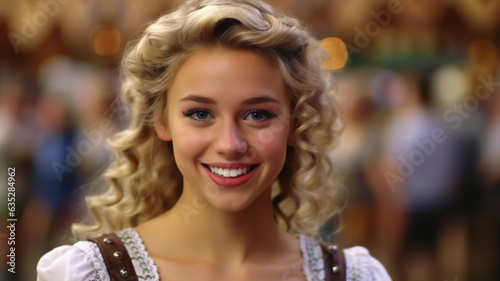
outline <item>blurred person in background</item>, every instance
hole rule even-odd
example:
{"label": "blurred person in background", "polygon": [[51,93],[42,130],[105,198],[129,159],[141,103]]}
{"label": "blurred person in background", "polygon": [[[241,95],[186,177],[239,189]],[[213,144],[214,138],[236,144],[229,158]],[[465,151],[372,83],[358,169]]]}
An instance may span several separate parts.
{"label": "blurred person in background", "polygon": [[380,136],[378,132],[379,120],[375,116],[375,108],[370,95],[369,82],[375,74],[375,70],[362,68],[346,72],[336,77],[336,95],[345,120],[345,128],[337,149],[331,154],[335,175],[341,182],[345,191],[341,194],[346,205],[343,210],[338,223],[341,230],[338,235],[342,245],[364,245],[371,249],[375,245],[374,232],[376,221],[373,190],[371,180],[375,156],[380,148]]}
{"label": "blurred person in background", "polygon": [[[24,244],[25,240],[19,230],[23,209],[30,196],[32,180],[34,146],[36,145],[36,96],[37,90],[36,81],[31,78],[29,70],[21,66],[16,66],[2,62],[0,66],[0,166],[4,172],[0,176],[2,181],[0,193],[0,218],[5,223],[8,215],[7,200],[7,168],[15,168],[16,173],[15,182],[15,217],[18,221],[16,230],[17,248],[16,257],[21,266],[23,253],[29,250]],[[6,257],[10,246],[6,241],[7,234],[3,229],[0,233],[0,250],[2,254],[0,258],[0,280],[23,280],[25,279],[17,275],[12,279],[7,269]],[[5,273],[5,279],[1,278]]]}
{"label": "blurred person in background", "polygon": [[466,108],[470,116],[464,121],[465,125],[469,119],[476,121],[469,126],[470,138],[474,140],[477,148],[477,158],[474,166],[470,166],[476,173],[476,179],[468,190],[461,202],[468,211],[468,217],[470,233],[470,251],[472,258],[472,276],[486,280],[499,280],[500,276],[500,243],[498,238],[500,234],[500,200],[499,181],[500,137],[499,133],[500,91],[500,50],[493,40],[478,39],[470,42],[467,51],[468,70],[473,78],[473,88],[467,100]]}
{"label": "blurred person in background", "polygon": [[487,128],[485,136],[481,141],[481,155],[480,172],[483,185],[487,190],[495,190],[499,188],[500,178],[500,147],[499,143],[500,139],[500,90],[498,90],[492,94],[491,100],[487,103],[487,113],[488,117]]}
{"label": "blurred person in background", "polygon": [[[21,266],[28,267],[35,264],[42,254],[56,245],[69,241],[68,229],[75,219],[80,216],[83,196],[80,191],[87,185],[93,184],[98,172],[109,163],[109,153],[105,146],[105,141],[115,126],[108,118],[111,112],[109,99],[111,91],[107,85],[109,77],[101,70],[93,69],[89,66],[66,57],[55,57],[45,62],[38,74],[41,91],[37,101],[36,130],[37,134],[33,154],[33,175],[31,179],[29,195],[20,223],[20,231],[23,241],[23,250],[20,261]],[[30,280],[35,278],[35,272],[26,270],[20,273],[24,279]]]}
{"label": "blurred person in background", "polygon": [[488,109],[489,121],[488,128],[482,141],[479,171],[481,181],[484,188],[483,192],[484,208],[485,212],[481,215],[486,218],[486,229],[490,243],[491,248],[496,250],[491,250],[487,251],[491,262],[485,276],[489,276],[488,272],[492,272],[491,276],[496,276],[496,280],[500,280],[500,267],[497,266],[500,264],[500,242],[498,238],[500,235],[500,148],[500,90],[497,90],[491,98],[492,99]]}
{"label": "blurred person in background", "polygon": [[478,262],[478,257],[484,256],[472,241],[477,240],[473,237],[478,230],[476,223],[476,215],[481,206],[481,196],[482,184],[477,173],[479,163],[480,141],[484,134],[486,121],[483,110],[483,106],[478,103],[472,108],[468,103],[474,99],[474,75],[466,64],[442,65],[433,75],[432,96],[433,103],[432,108],[436,115],[440,117],[440,127],[446,131],[446,140],[441,146],[452,148],[452,155],[455,159],[453,163],[447,164],[456,166],[454,174],[455,179],[453,197],[445,222],[439,237],[439,246],[436,250],[439,258],[439,264],[443,272],[449,275],[454,271],[456,275],[474,278],[483,275],[478,272],[478,268],[485,268],[491,260]]}
{"label": "blurred person in background", "polygon": [[478,274],[485,276],[485,280],[491,276],[495,276],[496,280],[500,280],[500,242],[498,238],[500,237],[500,93],[497,89],[488,105],[488,124],[484,136],[481,140],[479,166],[479,177],[482,189],[481,191],[481,207],[472,220],[473,229],[477,229],[475,232],[475,249],[479,248],[481,249],[476,256],[485,262],[481,265],[477,266],[482,270],[478,270]]}
{"label": "blurred person in background", "polygon": [[403,264],[400,272],[406,280],[437,280],[442,275],[437,252],[440,233],[454,198],[455,186],[460,179],[456,177],[459,170],[455,142],[446,137],[447,131],[442,127],[442,123],[428,110],[430,99],[428,75],[421,76],[411,73],[393,73],[387,72],[379,74],[373,83],[374,91],[384,93],[393,109],[384,134],[384,144],[380,174],[384,176],[385,181],[376,189],[384,195],[389,189],[393,194],[378,197],[385,203],[380,203],[383,224],[378,232],[386,234],[388,228],[393,233],[388,235],[394,239],[390,243],[394,251],[390,255],[395,258],[403,253]]}
{"label": "blurred person in background", "polygon": [[[72,210],[74,205],[77,176],[76,172],[62,173],[70,170],[54,170],[54,164],[61,163],[66,163],[66,159],[73,159],[66,148],[75,146],[75,130],[73,120],[67,100],[67,93],[43,92],[38,99],[36,120],[37,124],[37,135],[33,155],[33,174],[31,178],[29,197],[20,222],[20,233],[24,242],[24,251],[30,251],[19,256],[25,259],[20,261],[25,267],[33,263],[37,256],[41,255],[48,247],[59,242],[59,238],[55,241],[50,241],[56,234],[60,236],[67,229],[69,221],[74,214]],[[20,273],[25,279],[33,278],[33,272],[27,270]],[[57,165],[56,169],[62,167]]]}

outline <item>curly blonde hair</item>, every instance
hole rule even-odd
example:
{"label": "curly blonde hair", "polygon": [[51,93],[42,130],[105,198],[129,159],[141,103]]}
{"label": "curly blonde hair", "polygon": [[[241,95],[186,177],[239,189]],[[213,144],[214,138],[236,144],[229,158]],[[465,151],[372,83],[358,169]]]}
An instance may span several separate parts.
{"label": "curly blonde hair", "polygon": [[276,219],[286,230],[316,236],[320,227],[336,210],[334,196],[336,189],[331,173],[331,163],[326,153],[340,136],[341,123],[330,94],[331,86],[331,76],[320,67],[325,54],[309,31],[296,19],[280,12],[264,2],[249,0],[240,1],[226,0],[186,1],[173,12],[165,14],[147,26],[139,38],[129,43],[123,57],[122,66],[125,76],[122,92],[125,103],[130,107],[132,115],[129,127],[115,136],[109,143],[115,159],[104,175],[109,183],[109,189],[103,194],[87,198],[89,210],[94,219],[94,225],[75,224],[72,229],[76,236],[85,237],[107,231],[115,231],[140,224],[168,210],[176,203],[182,192],[182,176],[174,161],[172,143],[160,141],[154,129],[154,120],[165,111],[166,96],[175,74],[184,61],[198,49],[213,46],[251,50],[265,57],[279,69],[285,81],[291,102],[294,146],[288,147],[285,164],[273,186],[272,202]]}

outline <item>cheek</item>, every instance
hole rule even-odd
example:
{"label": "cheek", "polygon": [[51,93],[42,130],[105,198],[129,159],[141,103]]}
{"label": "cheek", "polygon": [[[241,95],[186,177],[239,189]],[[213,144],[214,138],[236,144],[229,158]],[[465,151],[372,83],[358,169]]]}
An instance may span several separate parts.
{"label": "cheek", "polygon": [[288,136],[288,132],[289,128],[281,123],[277,123],[265,129],[259,130],[253,134],[250,140],[252,148],[253,147],[262,153],[269,156],[274,157],[278,156],[282,154],[286,151]]}
{"label": "cheek", "polygon": [[172,136],[174,149],[174,153],[177,158],[185,158],[190,157],[195,158],[205,151],[208,144],[208,136],[197,131],[191,130],[185,127],[180,127],[178,128],[172,128]]}

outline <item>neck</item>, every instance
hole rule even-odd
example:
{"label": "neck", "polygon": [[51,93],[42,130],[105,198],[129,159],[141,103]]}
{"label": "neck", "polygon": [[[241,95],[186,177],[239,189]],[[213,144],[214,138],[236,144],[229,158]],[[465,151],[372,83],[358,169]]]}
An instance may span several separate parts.
{"label": "neck", "polygon": [[259,258],[264,252],[268,257],[270,252],[279,252],[286,248],[285,242],[290,243],[291,236],[279,227],[273,217],[273,208],[271,203],[270,188],[264,192],[247,207],[240,211],[230,212],[215,208],[191,190],[185,189],[176,205],[158,219],[162,221],[162,236],[164,240],[175,241],[181,251],[186,253],[197,252],[200,259],[216,262],[231,263],[241,263],[246,260]]}

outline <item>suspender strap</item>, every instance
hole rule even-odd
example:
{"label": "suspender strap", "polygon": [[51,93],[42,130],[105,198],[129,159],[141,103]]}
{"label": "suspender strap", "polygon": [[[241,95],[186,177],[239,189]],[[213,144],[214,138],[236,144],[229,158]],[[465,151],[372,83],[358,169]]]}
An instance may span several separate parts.
{"label": "suspender strap", "polygon": [[[108,233],[97,237],[89,238],[89,240],[97,244],[102,254],[111,281],[138,281],[131,259],[121,239],[114,233]],[[346,281],[346,266],[344,254],[342,249],[335,245],[322,242],[320,244],[323,252],[325,275],[325,281]]]}
{"label": "suspender strap", "polygon": [[321,242],[320,244],[323,252],[325,273],[325,281],[346,281],[346,266],[344,254],[342,249],[336,245],[328,244]]}
{"label": "suspender strap", "polygon": [[110,281],[139,281],[135,271],[130,257],[121,239],[114,233],[108,233],[97,237],[89,238],[89,241],[96,243],[100,250],[110,277]]}

